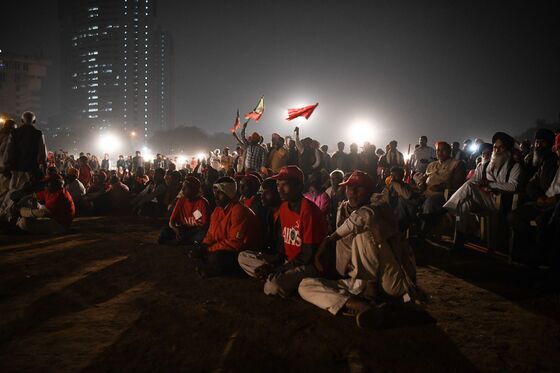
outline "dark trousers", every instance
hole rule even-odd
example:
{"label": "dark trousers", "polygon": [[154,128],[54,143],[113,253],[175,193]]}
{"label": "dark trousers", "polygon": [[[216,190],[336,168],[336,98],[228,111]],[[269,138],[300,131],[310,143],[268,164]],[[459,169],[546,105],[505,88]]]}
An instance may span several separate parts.
{"label": "dark trousers", "polygon": [[238,262],[238,251],[223,250],[212,252],[207,252],[205,249],[201,258],[196,260],[196,265],[199,272],[206,277],[210,277],[234,274],[236,273],[240,273],[240,268]]}
{"label": "dark trousers", "polygon": [[207,231],[207,228],[195,228],[179,227],[182,234],[182,238],[179,242],[176,237],[175,231],[168,226],[166,226],[161,229],[160,234],[158,239],[158,243],[166,245],[189,245],[202,242]]}

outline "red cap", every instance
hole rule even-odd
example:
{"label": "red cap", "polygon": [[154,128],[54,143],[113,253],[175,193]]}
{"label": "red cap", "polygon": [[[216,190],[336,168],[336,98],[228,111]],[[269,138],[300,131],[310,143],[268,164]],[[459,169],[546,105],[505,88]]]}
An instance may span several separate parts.
{"label": "red cap", "polygon": [[285,166],[280,169],[279,173],[278,173],[270,178],[277,180],[293,180],[297,181],[302,184],[304,183],[304,175],[302,171],[298,166],[291,165],[289,166]]}
{"label": "red cap", "polygon": [[347,186],[345,185],[354,186],[360,186],[368,188],[369,190],[373,190],[375,185],[373,180],[367,173],[357,170],[355,170],[347,180],[339,184],[339,186]]}

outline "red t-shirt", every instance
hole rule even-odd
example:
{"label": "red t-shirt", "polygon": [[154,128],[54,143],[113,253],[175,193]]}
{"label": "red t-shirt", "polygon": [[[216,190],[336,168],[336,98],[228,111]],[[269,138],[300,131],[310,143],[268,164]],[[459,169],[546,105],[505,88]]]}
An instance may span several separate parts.
{"label": "red t-shirt", "polygon": [[302,198],[301,201],[300,213],[290,210],[288,202],[283,202],[280,207],[279,215],[281,224],[285,255],[289,261],[295,259],[301,252],[301,248],[303,244],[320,244],[326,236],[327,232],[327,224],[325,216],[317,206],[306,198]]}
{"label": "red t-shirt", "polygon": [[243,203],[246,207],[251,208],[251,206],[255,197],[256,196],[251,196],[253,197],[243,199]]}
{"label": "red t-shirt", "polygon": [[172,222],[191,227],[198,227],[207,225],[208,221],[208,209],[209,203],[204,197],[200,197],[193,201],[190,201],[187,197],[182,197],[177,200],[170,219]]}
{"label": "red t-shirt", "polygon": [[53,220],[66,227],[69,227],[75,215],[75,206],[71,196],[65,188],[52,193],[45,191],[37,192],[37,199],[44,202],[46,208],[48,209]]}

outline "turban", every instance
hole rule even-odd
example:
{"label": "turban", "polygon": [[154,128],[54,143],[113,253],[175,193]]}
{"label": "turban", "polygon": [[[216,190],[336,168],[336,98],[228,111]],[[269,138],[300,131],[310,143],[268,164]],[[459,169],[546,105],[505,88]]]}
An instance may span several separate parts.
{"label": "turban", "polygon": [[494,144],[497,140],[501,140],[507,150],[510,151],[514,148],[515,141],[514,138],[507,134],[503,132],[496,132],[492,138],[492,143]]}
{"label": "turban", "polygon": [[554,145],[555,135],[551,130],[545,128],[541,128],[536,131],[535,136],[535,140],[544,140],[547,144],[547,146],[551,146]]}
{"label": "turban", "polygon": [[73,175],[77,178],[79,178],[80,173],[79,170],[73,167],[69,167],[66,171],[67,176],[71,176]]}
{"label": "turban", "polygon": [[[481,154],[487,151],[492,151],[493,149],[493,144],[488,143],[484,143],[482,144],[481,144],[479,149]],[[511,150],[510,148],[509,150]]]}

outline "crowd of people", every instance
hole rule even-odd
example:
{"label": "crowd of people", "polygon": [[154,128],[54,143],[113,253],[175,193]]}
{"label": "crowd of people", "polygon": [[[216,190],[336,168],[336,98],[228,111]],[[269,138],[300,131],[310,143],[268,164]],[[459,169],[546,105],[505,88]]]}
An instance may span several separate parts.
{"label": "crowd of people", "polygon": [[301,139],[298,127],[292,136],[273,135],[268,143],[256,132],[246,136],[247,122],[239,133],[233,132],[237,144],[235,152],[215,150],[205,158],[178,165],[176,159],[159,154],[152,160],[145,160],[138,150],[134,156],[119,156],[114,167],[106,153],[101,161],[94,155],[81,153],[76,158],[64,152],[48,152],[42,132],[35,127],[35,114],[25,111],[18,126],[14,120],[6,120],[0,132],[0,217],[5,232],[62,233],[69,231],[75,215],[132,214],[167,220],[157,239],[160,245],[184,245],[196,271],[203,277],[226,275],[239,272],[262,281],[264,294],[286,297],[298,293],[305,300],[333,314],[353,315],[360,327],[381,325],[385,305],[411,302],[421,297],[416,282],[416,265],[409,238],[435,237],[447,226],[454,234],[453,250],[460,250],[480,234],[477,214],[490,214],[512,234],[501,237],[502,247],[517,247],[513,252],[530,265],[555,267],[558,263],[558,237],[560,230],[560,134],[544,128],[538,130],[533,141],[518,142],[508,134],[498,131],[488,143],[480,139],[463,143],[438,141],[433,149],[422,135],[410,157],[405,157],[393,139],[383,150],[365,141],[361,150],[354,142],[345,153],[346,143],[338,142],[336,151],[330,155],[328,147],[309,137]]}

